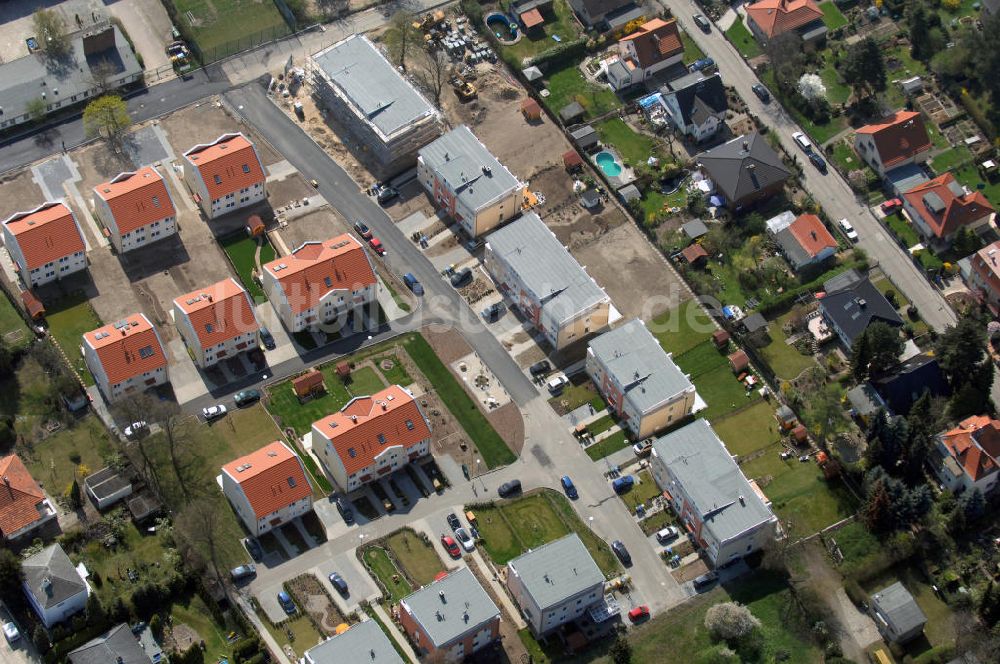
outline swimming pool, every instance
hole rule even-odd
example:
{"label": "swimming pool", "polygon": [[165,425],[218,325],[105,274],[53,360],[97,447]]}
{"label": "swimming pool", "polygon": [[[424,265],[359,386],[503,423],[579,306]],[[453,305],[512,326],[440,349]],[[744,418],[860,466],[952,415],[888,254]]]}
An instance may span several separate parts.
{"label": "swimming pool", "polygon": [[607,151],[602,151],[596,155],[595,160],[597,164],[608,177],[616,177],[622,174],[623,166],[618,161],[614,154]]}

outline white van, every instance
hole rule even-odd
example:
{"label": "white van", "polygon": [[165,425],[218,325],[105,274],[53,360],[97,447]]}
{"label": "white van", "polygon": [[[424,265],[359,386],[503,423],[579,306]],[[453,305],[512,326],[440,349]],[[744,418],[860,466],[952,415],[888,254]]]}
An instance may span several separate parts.
{"label": "white van", "polygon": [[812,152],[812,146],[810,142],[802,132],[796,132],[792,134],[792,137],[795,142],[804,152],[808,153]]}
{"label": "white van", "polygon": [[554,377],[547,381],[546,386],[549,392],[554,395],[558,395],[569,382],[568,378],[564,375],[559,375]]}

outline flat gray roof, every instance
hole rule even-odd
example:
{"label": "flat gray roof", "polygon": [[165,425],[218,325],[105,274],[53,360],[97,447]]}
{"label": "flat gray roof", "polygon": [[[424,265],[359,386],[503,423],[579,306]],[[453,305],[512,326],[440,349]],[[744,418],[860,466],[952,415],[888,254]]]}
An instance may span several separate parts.
{"label": "flat gray roof", "polygon": [[419,150],[418,155],[428,167],[440,174],[454,191],[458,199],[475,211],[522,185],[520,181],[482,144],[466,125],[460,125]]}
{"label": "flat gray roof", "polygon": [[[603,585],[605,577],[576,533],[572,533],[524,554],[508,562],[508,568],[522,579],[525,588],[541,610],[554,606],[579,593],[596,585]],[[602,591],[597,599],[604,596]]]}
{"label": "flat gray roof", "polygon": [[309,664],[337,664],[356,663],[379,664],[404,664],[404,660],[399,655],[388,637],[374,620],[367,620],[351,626],[347,631],[330,638],[305,652],[305,661]]}
{"label": "flat gray roof", "polygon": [[680,370],[641,320],[635,319],[588,342],[595,357],[605,365],[608,371],[624,389],[624,399],[632,404],[638,412],[644,413],[680,393],[693,388],[692,382]]}
{"label": "flat gray roof", "polygon": [[342,94],[373,127],[385,138],[391,138],[394,133],[425,117],[435,115],[437,111],[396,69],[374,45],[365,36],[355,34],[313,55],[314,62],[339,89]]}
{"label": "flat gray roof", "polygon": [[576,314],[609,298],[534,212],[527,212],[519,219],[489,234],[487,243],[493,253],[507,262],[529,290],[542,302],[542,310],[554,312],[556,321],[567,320]]}
{"label": "flat gray roof", "polygon": [[921,626],[928,621],[913,597],[901,582],[897,582],[873,594],[871,599],[873,605],[891,621],[896,631],[904,633]]}
{"label": "flat gray roof", "polygon": [[408,606],[412,614],[437,648],[443,646],[472,629],[499,616],[500,611],[472,573],[467,567],[463,567],[401,599],[401,604]]}
{"label": "flat gray roof", "polygon": [[[720,542],[726,541],[775,517],[750,484],[722,442],[706,420],[698,419],[693,422],[659,438],[653,444],[654,450],[689,496],[704,524]],[[675,490],[668,486],[663,488],[671,493]]]}

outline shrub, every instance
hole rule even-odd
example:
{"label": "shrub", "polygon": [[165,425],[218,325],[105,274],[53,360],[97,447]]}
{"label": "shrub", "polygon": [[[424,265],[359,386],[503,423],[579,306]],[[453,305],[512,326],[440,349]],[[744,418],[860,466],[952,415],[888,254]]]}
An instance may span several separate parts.
{"label": "shrub", "polygon": [[867,595],[856,580],[852,579],[845,579],[844,584],[844,588],[846,593],[849,598],[855,605],[860,606],[868,601]]}
{"label": "shrub", "polygon": [[754,617],[748,608],[735,602],[727,602],[714,605],[707,610],[704,622],[705,626],[715,638],[727,641],[744,638],[760,626],[760,621]]}

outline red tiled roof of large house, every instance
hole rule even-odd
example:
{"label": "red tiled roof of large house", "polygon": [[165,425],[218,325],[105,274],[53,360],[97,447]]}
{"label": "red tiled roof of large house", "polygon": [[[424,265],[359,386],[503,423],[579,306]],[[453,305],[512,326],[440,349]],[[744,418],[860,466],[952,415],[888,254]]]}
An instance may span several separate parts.
{"label": "red tiled roof of large house", "polygon": [[253,185],[266,179],[263,169],[252,144],[246,137],[239,133],[221,135],[215,142],[195,146],[185,153],[185,157],[194,163],[209,193],[211,199],[215,200]]}
{"label": "red tiled roof of large house", "polygon": [[72,212],[63,202],[47,202],[30,211],[16,213],[4,221],[4,225],[14,237],[28,266],[32,270],[72,254],[85,251],[85,245]]}
{"label": "red tiled roof of large house", "polygon": [[401,445],[406,449],[429,437],[431,432],[418,407],[415,399],[399,385],[393,385],[371,396],[357,397],[347,404],[342,409],[314,423],[313,427],[329,439],[345,467],[347,474],[352,474],[373,464],[377,455],[390,445]]}
{"label": "red tiled roof of large house", "polygon": [[960,228],[994,212],[994,208],[981,192],[966,192],[950,173],[946,172],[941,176],[917,186],[904,193],[904,197],[920,215],[938,238],[945,238],[950,236]]}
{"label": "red tiled roof of large house", "polygon": [[332,290],[342,289],[351,291],[374,284],[376,280],[374,270],[361,243],[350,234],[343,234],[321,242],[306,242],[289,254],[266,264],[262,267],[279,282],[293,312],[298,313],[315,307],[323,296]]}
{"label": "red tiled roof of large house", "polygon": [[942,443],[947,447],[973,481],[977,481],[981,478],[997,469],[996,459],[1000,456],[1000,420],[993,419],[988,416],[970,416],[958,424],[958,426],[940,435]]}
{"label": "red tiled roof of large house", "polygon": [[872,135],[882,163],[887,168],[893,166],[931,148],[931,142],[920,112],[898,111],[880,122],[864,126],[857,130],[858,134]]}
{"label": "red tiled roof of large house", "polygon": [[0,459],[0,521],[0,535],[6,536],[23,529],[42,517],[37,505],[46,499],[43,491],[17,455],[11,455]]}
{"label": "red tiled roof of large house", "polygon": [[142,312],[129,315],[119,321],[83,334],[84,343],[94,349],[111,385],[117,384],[144,373],[154,371],[168,363],[157,333],[151,323]]}
{"label": "red tiled roof of large house", "polygon": [[665,20],[657,18],[643,24],[633,33],[623,38],[621,42],[633,42],[639,66],[645,69],[684,51],[676,19]]}
{"label": "red tiled roof of large house", "polygon": [[249,454],[239,458],[223,466],[223,472],[227,473],[241,488],[258,519],[265,517],[286,506],[310,496],[312,492],[311,486],[305,475],[301,461],[286,444],[280,441],[275,441]]}
{"label": "red tiled roof of large house", "polygon": [[792,235],[801,247],[809,256],[814,258],[825,249],[832,247],[836,248],[838,244],[818,216],[811,214],[803,214],[798,217],[790,224],[789,229]]}
{"label": "red tiled roof of large house", "polygon": [[231,277],[206,287],[201,288],[176,298],[174,302],[187,316],[203,348],[210,348],[240,334],[259,328],[248,293]]}
{"label": "red tiled roof of large house", "polygon": [[176,212],[162,176],[154,169],[148,166],[133,172],[123,172],[108,182],[97,185],[94,189],[96,195],[107,202],[119,231],[123,235],[161,219],[175,216]]}
{"label": "red tiled roof of large house", "polygon": [[746,7],[747,16],[752,19],[766,36],[770,38],[801,27],[815,20],[822,19],[824,15],[814,0],[762,0]]}

